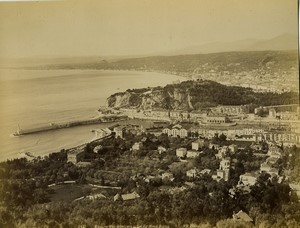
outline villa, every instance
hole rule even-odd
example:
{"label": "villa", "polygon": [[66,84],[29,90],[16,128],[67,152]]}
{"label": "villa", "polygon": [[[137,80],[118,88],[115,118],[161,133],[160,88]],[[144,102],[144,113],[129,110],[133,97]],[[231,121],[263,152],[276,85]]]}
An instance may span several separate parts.
{"label": "villa", "polygon": [[255,184],[258,177],[259,176],[255,173],[247,173],[240,175],[239,185],[240,184],[242,184],[251,186]]}

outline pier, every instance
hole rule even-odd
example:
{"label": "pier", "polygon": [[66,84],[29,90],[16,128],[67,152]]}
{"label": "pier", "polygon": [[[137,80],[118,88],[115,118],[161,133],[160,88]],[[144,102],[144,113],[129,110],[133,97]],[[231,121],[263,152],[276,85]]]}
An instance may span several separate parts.
{"label": "pier", "polygon": [[25,129],[20,129],[20,127],[19,126],[19,130],[12,134],[15,136],[18,136],[32,134],[49,131],[61,129],[74,127],[78,126],[89,125],[105,123],[109,123],[118,121],[127,120],[129,116],[123,115],[119,116],[105,116],[92,119],[83,120],[69,121],[68,122],[55,124],[56,123],[51,123],[47,126]]}

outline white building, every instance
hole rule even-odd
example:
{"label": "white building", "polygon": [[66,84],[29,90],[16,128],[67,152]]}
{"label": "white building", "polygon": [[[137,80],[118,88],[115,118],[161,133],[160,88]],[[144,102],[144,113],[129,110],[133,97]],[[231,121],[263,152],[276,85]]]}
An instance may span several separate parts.
{"label": "white building", "polygon": [[179,157],[185,157],[187,154],[187,149],[185,148],[180,148],[176,149],[176,156]]}
{"label": "white building", "polygon": [[239,184],[247,185],[251,186],[255,184],[258,177],[259,176],[255,173],[246,173],[241,175],[240,174]]}
{"label": "white building", "polygon": [[188,136],[188,132],[187,129],[186,129],[179,124],[178,124],[174,125],[174,126],[163,129],[163,133],[167,134],[168,136],[177,137],[179,136],[180,138],[184,138]]}
{"label": "white building", "polygon": [[211,172],[211,170],[209,169],[204,169],[200,171],[200,174],[204,175],[205,174],[210,174]]}
{"label": "white building", "polygon": [[164,119],[168,119],[170,115],[170,112],[168,110],[160,109],[152,109],[151,112],[152,117],[160,118]]}
{"label": "white building", "polygon": [[217,177],[218,177],[225,180],[226,181],[228,181],[230,173],[230,165],[231,161],[229,157],[226,158],[221,160],[219,167],[219,169],[217,171]]}
{"label": "white building", "polygon": [[197,139],[196,141],[192,142],[192,149],[194,150],[198,150],[204,146],[205,144],[205,143],[204,139]]}
{"label": "white building", "polygon": [[167,149],[166,148],[162,146],[158,146],[158,149],[157,149],[159,153],[160,154],[161,154],[167,151]]}
{"label": "white building", "polygon": [[205,119],[205,122],[208,124],[221,124],[228,123],[229,121],[228,117],[226,116],[228,115],[218,114],[209,113],[209,115],[208,113]]}
{"label": "white building", "polygon": [[186,172],[186,176],[191,178],[195,178],[198,174],[199,173],[198,169],[194,168],[192,169],[191,169],[187,171]]}
{"label": "white building", "polygon": [[236,115],[247,114],[249,111],[249,107],[244,105],[235,106],[223,105],[224,106],[219,106],[211,108],[212,111],[221,114]]}
{"label": "white building", "polygon": [[140,150],[142,148],[143,144],[141,142],[137,142],[133,144],[135,145],[132,146],[132,150],[135,151]]}
{"label": "white building", "polygon": [[238,146],[233,144],[232,144],[228,146],[229,151],[232,153],[236,153],[238,149]]}
{"label": "white building", "polygon": [[91,131],[94,131],[95,135],[95,138],[100,138],[110,135],[112,131],[111,130],[107,128],[102,128],[104,129],[95,129]]}
{"label": "white building", "polygon": [[98,153],[103,147],[102,145],[97,145],[99,146],[94,147],[93,151],[94,153]]}
{"label": "white building", "polygon": [[215,157],[218,159],[223,159],[226,155],[228,151],[229,151],[228,146],[225,146],[217,148],[218,152],[219,153],[215,154]]}
{"label": "white building", "polygon": [[278,158],[278,159],[281,158],[282,154],[281,156],[281,152],[280,148],[279,148],[275,145],[270,145],[269,148],[267,155],[271,157]]}
{"label": "white building", "polygon": [[123,138],[123,134],[124,128],[122,127],[115,127],[113,130],[114,133],[115,131],[115,137],[118,138],[118,137]]}
{"label": "white building", "polygon": [[186,120],[190,118],[188,117],[190,117],[188,112],[187,111],[179,110],[173,110],[172,112],[171,110],[169,114],[171,119],[182,120]]}
{"label": "white building", "polygon": [[186,156],[188,158],[194,158],[199,156],[200,152],[195,150],[188,150]]}
{"label": "white building", "polygon": [[219,169],[223,170],[228,169],[230,169],[230,165],[231,161],[229,157],[225,157],[227,158],[221,160]]}
{"label": "white building", "polygon": [[229,177],[229,170],[222,170],[218,169],[217,172],[217,179],[223,179],[224,181],[228,181]]}
{"label": "white building", "polygon": [[275,119],[276,117],[276,110],[274,108],[270,108],[272,109],[269,109],[269,116],[268,117],[272,119]]}
{"label": "white building", "polygon": [[169,172],[164,172],[166,173],[162,173],[161,176],[162,180],[165,179],[167,179],[173,181],[174,179],[174,178],[173,174]]}
{"label": "white building", "polygon": [[261,164],[260,167],[260,172],[262,172],[270,174],[272,176],[278,176],[279,172],[279,170],[275,168],[272,168],[271,165],[270,165],[266,162],[265,162]]}

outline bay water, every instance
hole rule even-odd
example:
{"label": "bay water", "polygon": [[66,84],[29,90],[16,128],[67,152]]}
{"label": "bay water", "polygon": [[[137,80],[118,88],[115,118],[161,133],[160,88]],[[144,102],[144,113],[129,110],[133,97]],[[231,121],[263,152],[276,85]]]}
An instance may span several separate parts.
{"label": "bay water", "polygon": [[0,69],[0,161],[19,157],[20,153],[25,152],[30,152],[37,156],[43,156],[52,152],[57,152],[64,148],[66,149],[90,141],[94,136],[90,129],[106,127],[112,125],[108,123],[83,126],[44,132],[16,137],[12,135],[19,128],[24,129],[48,125],[48,124],[95,117],[100,106],[104,106],[107,97],[114,93],[124,91],[128,89],[149,87],[156,86],[163,86],[178,81],[183,81],[182,77],[171,75],[149,72],[119,71],[81,70],[30,70]]}

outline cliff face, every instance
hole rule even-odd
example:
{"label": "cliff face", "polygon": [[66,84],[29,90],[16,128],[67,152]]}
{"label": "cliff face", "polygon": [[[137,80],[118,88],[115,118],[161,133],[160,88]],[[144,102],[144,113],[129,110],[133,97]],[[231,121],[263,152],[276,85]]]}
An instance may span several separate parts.
{"label": "cliff face", "polygon": [[[178,110],[191,110],[199,108],[197,102],[199,99],[197,91],[200,88],[195,88],[196,85],[201,87],[202,86],[206,87],[211,85],[216,83],[215,82],[205,81],[187,81],[179,84],[172,85],[168,85],[163,88],[159,87],[144,89],[128,90],[124,92],[114,94],[107,98],[106,103],[107,107],[120,108],[153,109],[157,108],[159,109]],[[209,102],[205,104],[215,105],[215,102]]]}
{"label": "cliff face", "polygon": [[153,108],[174,109],[180,109],[184,110],[189,108],[188,95],[185,91],[179,89],[175,89],[172,91],[166,91],[163,89],[159,90],[149,90],[143,93],[131,92],[118,93],[111,96],[107,98],[106,103],[107,107],[121,108],[121,107],[125,108],[134,107],[138,109],[149,109]]}
{"label": "cliff face", "polygon": [[266,92],[264,93],[254,92],[253,89],[234,86],[228,86],[211,81],[203,80],[198,80],[196,81],[185,81],[179,84],[173,84],[162,87],[147,88],[141,89],[127,90],[127,91],[114,94],[107,98],[106,104],[108,107],[119,108],[153,109],[184,110],[197,110],[218,105],[241,105],[252,104],[256,106],[262,106],[298,103],[298,94],[293,92],[277,93]]}

